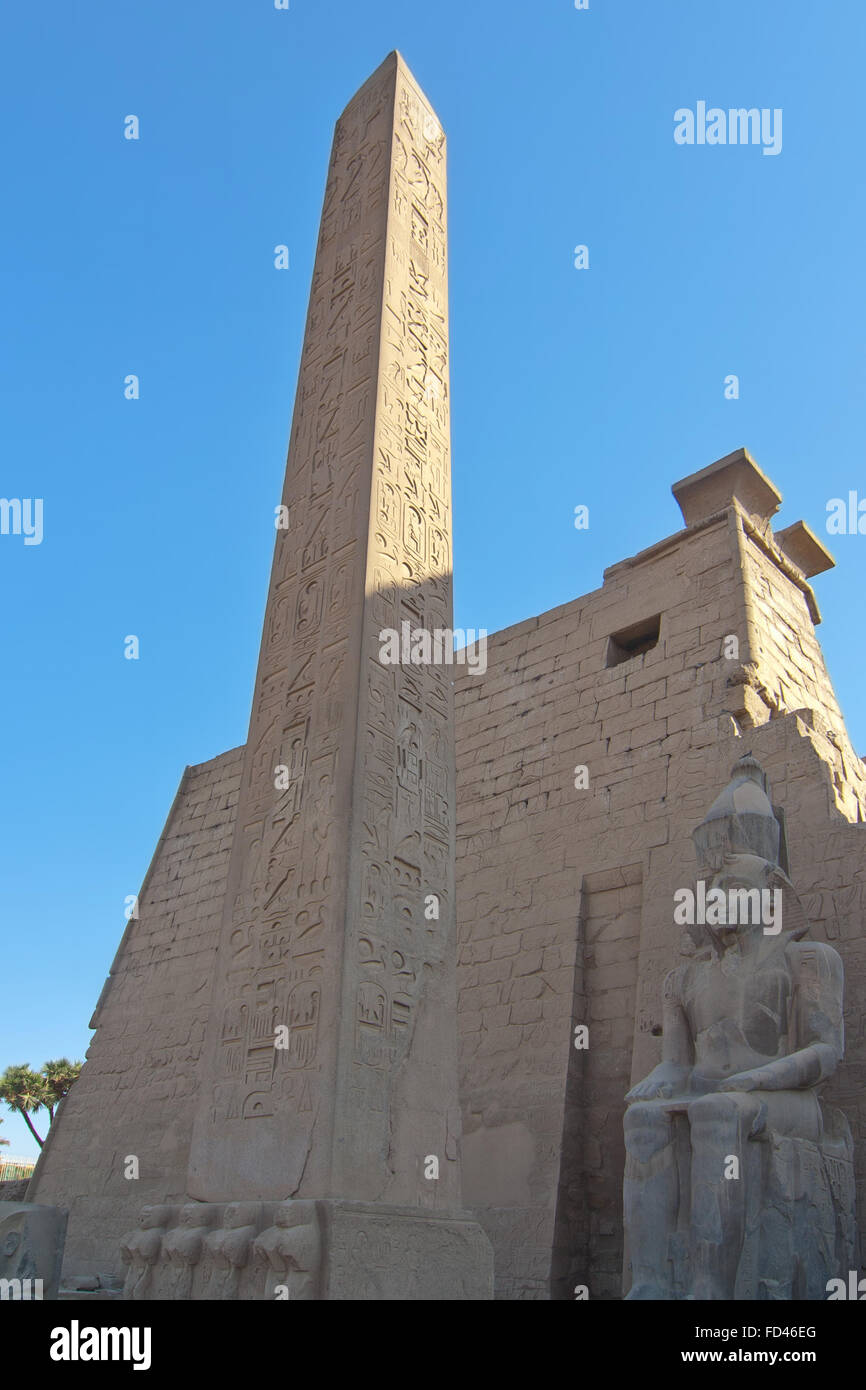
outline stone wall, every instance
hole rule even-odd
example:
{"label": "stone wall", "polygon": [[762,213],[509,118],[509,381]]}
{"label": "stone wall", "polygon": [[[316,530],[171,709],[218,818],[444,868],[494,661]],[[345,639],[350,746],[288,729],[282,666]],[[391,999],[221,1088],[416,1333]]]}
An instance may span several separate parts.
{"label": "stone wall", "polygon": [[25,1202],[26,1194],[30,1179],[0,1180],[0,1202]]}
{"label": "stone wall", "polygon": [[[696,876],[691,831],[726,784],[732,762],[751,748],[770,776],[775,801],[786,813],[792,872],[821,933],[836,941],[848,969],[849,1055],[832,1091],[843,1100],[857,1139],[865,1124],[859,1082],[866,1062],[859,1004],[866,990],[860,906],[866,874],[859,818],[866,779],[848,741],[809,615],[818,611],[805,576],[772,543],[759,470],[755,497],[735,481],[755,466],[740,454],[722,462],[734,482],[709,508],[689,504],[687,529],[607,571],[602,589],[489,638],[487,675],[461,674],[457,682],[459,1002],[464,1120],[464,1192],[494,1242],[499,1298],[573,1297],[578,1283],[594,1298],[620,1297],[622,1262],[623,1095],[661,1056],[661,983],[684,943],[672,917],[673,893]],[[574,1028],[589,1025],[589,1050],[574,1051]],[[866,1169],[863,1143],[858,1150],[860,1191]],[[574,785],[580,766],[588,771],[588,788]]]}
{"label": "stone wall", "polygon": [[[187,768],[139,895],[139,917],[129,921],[90,1025],[96,1030],[80,1077],[60,1108],[29,1186],[28,1200],[69,1208],[64,1275],[119,1272],[119,1237],[137,1223],[140,1208],[151,1201],[183,1199],[199,1056],[210,997],[211,979],[243,749],[235,749],[203,764]],[[141,1172],[138,1181],[123,1177],[126,1155],[137,1155]]]}

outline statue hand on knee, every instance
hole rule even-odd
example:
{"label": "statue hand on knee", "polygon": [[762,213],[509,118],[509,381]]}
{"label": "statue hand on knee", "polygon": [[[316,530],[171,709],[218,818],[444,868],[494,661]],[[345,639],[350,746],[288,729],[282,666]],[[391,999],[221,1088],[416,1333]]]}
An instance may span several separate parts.
{"label": "statue hand on knee", "polygon": [[643,1080],[632,1087],[625,1097],[627,1103],[657,1099],[667,1099],[683,1091],[690,1069],[670,1061],[663,1061]]}

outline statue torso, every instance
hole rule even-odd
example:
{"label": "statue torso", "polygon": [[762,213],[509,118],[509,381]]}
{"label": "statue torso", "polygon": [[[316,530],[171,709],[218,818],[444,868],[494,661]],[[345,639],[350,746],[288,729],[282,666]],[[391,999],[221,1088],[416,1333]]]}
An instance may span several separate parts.
{"label": "statue torso", "polygon": [[682,1001],[694,1043],[696,1072],[710,1080],[719,1080],[738,1072],[762,1065],[798,1049],[797,1040],[791,1036],[792,1028],[794,982],[790,966],[781,947],[762,960],[737,957],[714,959],[690,968],[685,979]]}

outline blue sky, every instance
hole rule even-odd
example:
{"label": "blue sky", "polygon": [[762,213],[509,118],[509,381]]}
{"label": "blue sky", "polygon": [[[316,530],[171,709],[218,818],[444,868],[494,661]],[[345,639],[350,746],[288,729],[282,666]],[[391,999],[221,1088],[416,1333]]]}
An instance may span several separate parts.
{"label": "blue sky", "polygon": [[[183,768],[244,741],[332,126],[348,99],[393,47],[401,49],[448,133],[456,624],[496,630],[599,586],[603,568],[679,528],[669,484],[745,443],[785,496],[780,526],[804,518],[830,545],[839,567],[814,582],[825,620],[819,634],[855,746],[866,751],[859,634],[866,538],[824,533],[827,499],[865,488],[862,88],[866,10],[861,0],[725,0],[595,0],[582,12],[569,0],[436,0],[292,0],[288,13],[267,0],[99,0],[33,6],[18,0],[4,12],[3,104],[5,209],[0,266],[7,333],[2,372],[2,496],[45,499],[42,544],[0,535],[3,612],[3,807],[0,831],[4,975],[0,1064],[85,1054],[89,1020],[122,930],[124,900],[141,882]],[[756,147],[679,147],[673,140],[675,110],[707,105],[783,109],[783,151],[773,158]],[[37,1152],[23,1124],[2,1107],[9,1154]],[[274,269],[274,245],[290,246],[290,270]],[[140,400],[123,399],[126,374],[140,376]],[[140,660],[123,659],[125,635],[139,635]],[[590,530],[574,530],[574,507],[590,506]],[[122,138],[126,115],[140,117],[140,140]],[[589,246],[589,270],[573,268],[575,245]],[[740,399],[724,399],[724,378],[739,375]]]}

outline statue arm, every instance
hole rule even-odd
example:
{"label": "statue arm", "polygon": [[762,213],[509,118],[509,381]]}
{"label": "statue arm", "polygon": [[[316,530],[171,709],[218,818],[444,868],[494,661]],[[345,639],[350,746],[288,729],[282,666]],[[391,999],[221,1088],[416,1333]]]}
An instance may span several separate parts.
{"label": "statue arm", "polygon": [[831,1075],[835,1069],[837,1060],[834,1050],[829,1044],[817,1043],[765,1065],[730,1077],[720,1087],[721,1091],[746,1090],[770,1091],[810,1089]]}
{"label": "statue arm", "polygon": [[666,977],[663,988],[663,1062],[689,1072],[694,1064],[694,1049],[689,1026],[682,1000],[682,967],[673,971]]}
{"label": "statue arm", "polygon": [[662,1060],[645,1079],[635,1085],[624,1098],[629,1102],[671,1097],[684,1087],[692,1069],[694,1059],[691,1034],[682,1003],[681,980],[681,967],[671,972],[665,979],[663,990],[663,1047]]}

